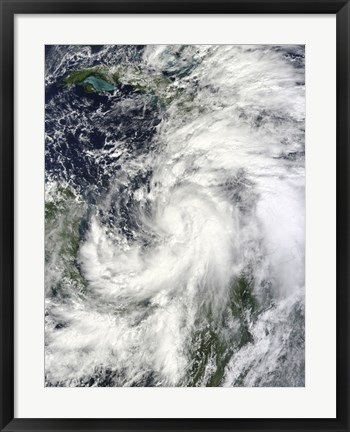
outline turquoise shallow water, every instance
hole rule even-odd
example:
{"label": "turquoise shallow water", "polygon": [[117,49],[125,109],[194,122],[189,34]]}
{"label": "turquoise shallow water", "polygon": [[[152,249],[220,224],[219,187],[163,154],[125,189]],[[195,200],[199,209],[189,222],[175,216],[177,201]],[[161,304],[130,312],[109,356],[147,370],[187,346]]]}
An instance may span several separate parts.
{"label": "turquoise shallow water", "polygon": [[93,86],[95,91],[113,91],[115,87],[114,86],[114,85],[108,82],[94,76],[88,76],[83,82],[84,86],[85,85],[89,84]]}

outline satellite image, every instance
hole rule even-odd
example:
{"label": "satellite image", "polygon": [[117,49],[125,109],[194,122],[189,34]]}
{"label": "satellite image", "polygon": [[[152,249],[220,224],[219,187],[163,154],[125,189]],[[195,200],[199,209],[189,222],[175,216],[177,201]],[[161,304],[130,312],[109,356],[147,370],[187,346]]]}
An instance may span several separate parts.
{"label": "satellite image", "polygon": [[46,45],[45,55],[45,385],[52,387],[303,387],[305,383],[305,262],[305,47],[299,45]]}

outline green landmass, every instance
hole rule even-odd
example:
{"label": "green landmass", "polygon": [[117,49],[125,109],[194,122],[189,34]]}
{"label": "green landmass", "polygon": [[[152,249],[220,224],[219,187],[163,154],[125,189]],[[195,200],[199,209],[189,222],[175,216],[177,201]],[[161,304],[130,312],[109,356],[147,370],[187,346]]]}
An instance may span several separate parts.
{"label": "green landmass", "polygon": [[[177,103],[179,109],[186,113],[190,112],[194,108],[194,94],[188,94],[184,88],[174,85],[174,81],[160,72],[156,73],[144,70],[134,65],[120,65],[118,66],[109,68],[102,66],[75,71],[67,75],[59,85],[63,87],[75,85],[83,85],[85,93],[97,93],[105,91],[110,91],[119,86],[127,85],[133,88],[134,91],[152,97],[154,102],[161,107],[166,107],[174,103]],[[101,85],[97,85],[92,82],[91,78],[104,82],[105,86]]]}
{"label": "green landmass", "polygon": [[[189,386],[199,386],[216,387],[221,385],[224,378],[225,369],[232,355],[242,347],[254,340],[249,330],[249,324],[254,321],[260,309],[260,304],[254,292],[254,282],[246,275],[241,275],[231,283],[228,303],[221,313],[216,318],[212,310],[203,311],[204,318],[204,322],[201,316],[198,321],[202,326],[194,332],[190,345],[190,356],[192,360],[188,375],[189,381]],[[237,323],[236,330],[229,328],[228,323],[233,321]]]}
{"label": "green landmass", "polygon": [[92,76],[99,78],[103,80],[107,81],[107,77],[106,76],[103,72],[104,69],[101,67],[97,68],[90,68],[77,71],[73,72],[64,78],[63,83],[63,85],[70,85],[82,83],[87,77]]}
{"label": "green landmass", "polygon": [[85,203],[75,195],[73,191],[67,187],[58,186],[53,199],[45,203],[45,257],[46,283],[49,284],[52,295],[65,297],[73,285],[73,293],[82,294],[85,290],[86,286],[86,282],[80,273],[77,263],[77,258],[80,241],[79,225],[85,208]]}

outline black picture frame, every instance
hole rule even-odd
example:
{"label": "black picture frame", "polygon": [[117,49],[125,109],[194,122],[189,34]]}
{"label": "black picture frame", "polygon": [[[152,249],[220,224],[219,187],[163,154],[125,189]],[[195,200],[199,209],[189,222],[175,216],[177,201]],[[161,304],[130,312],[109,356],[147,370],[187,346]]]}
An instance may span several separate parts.
{"label": "black picture frame", "polygon": [[[0,197],[0,267],[1,281],[0,300],[1,304],[0,389],[0,431],[117,431],[128,430],[147,431],[239,430],[252,431],[349,431],[349,294],[349,181],[348,168],[350,164],[349,150],[350,54],[349,48],[350,36],[350,9],[349,0],[158,0],[89,0],[81,1],[59,0],[0,0],[1,24],[1,99],[0,103],[1,133],[0,158],[1,164]],[[337,298],[336,303],[337,344],[336,359],[336,389],[337,405],[335,419],[310,418],[306,419],[245,419],[241,418],[229,419],[89,419],[36,419],[14,418],[14,234],[14,71],[14,18],[16,14],[59,14],[155,13],[178,14],[232,14],[286,14],[336,14],[337,121],[336,162],[337,175],[336,206],[336,240],[337,244],[336,283]]]}

